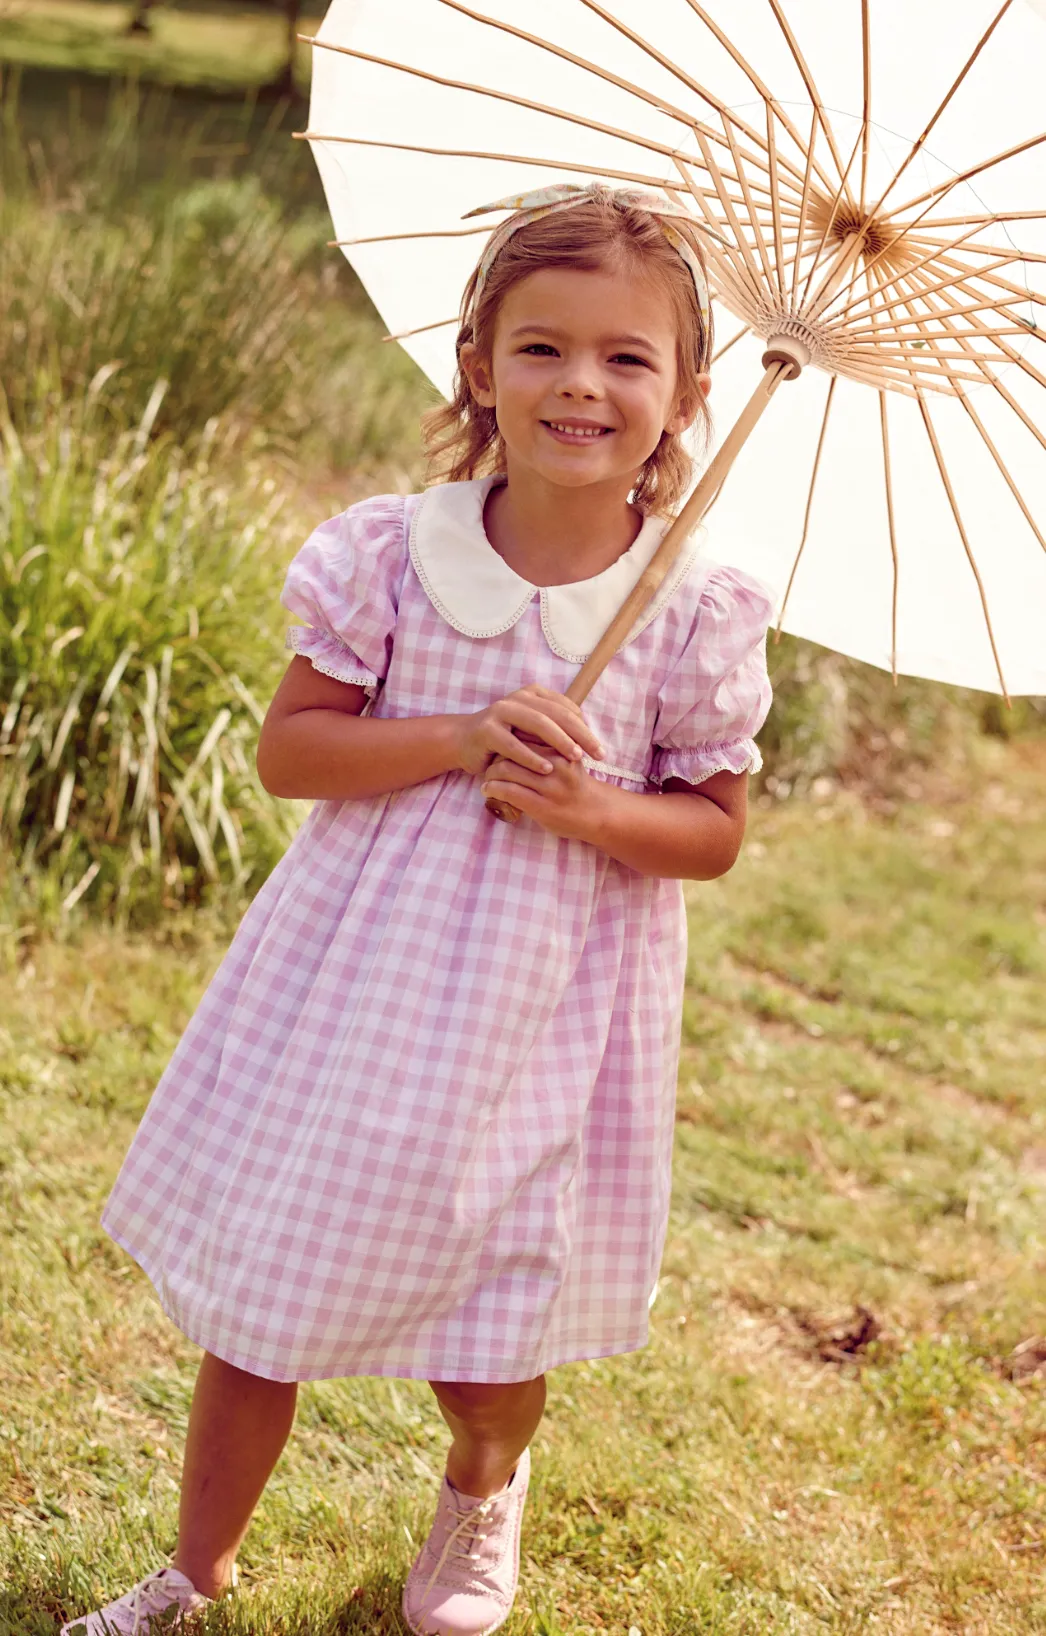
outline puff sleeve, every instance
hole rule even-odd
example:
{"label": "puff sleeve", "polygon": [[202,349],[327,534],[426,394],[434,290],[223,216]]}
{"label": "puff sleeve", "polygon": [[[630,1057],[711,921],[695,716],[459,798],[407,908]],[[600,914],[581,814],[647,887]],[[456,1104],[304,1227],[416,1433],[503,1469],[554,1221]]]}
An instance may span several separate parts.
{"label": "puff sleeve", "polygon": [[286,646],[309,660],[317,671],[346,683],[360,685],[372,696],[387,675],[406,560],[405,502],[400,496],[384,496],[361,502],[317,528],[290,564],[281,598],[284,607],[305,622],[287,630]]}
{"label": "puff sleeve", "polygon": [[754,738],[769,712],[771,693],[765,658],[766,631],[773,608],[769,594],[754,580],[736,570],[720,566],[709,577],[701,593],[698,610],[687,644],[659,691],[651,778],[659,785],[676,778],[696,785],[719,771],[758,771],[762,763]]}

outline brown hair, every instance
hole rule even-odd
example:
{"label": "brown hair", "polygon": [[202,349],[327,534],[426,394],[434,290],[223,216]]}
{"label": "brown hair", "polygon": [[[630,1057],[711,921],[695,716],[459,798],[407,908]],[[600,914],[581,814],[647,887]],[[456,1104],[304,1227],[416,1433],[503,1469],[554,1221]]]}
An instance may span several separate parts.
{"label": "brown hair", "polygon": [[[609,190],[598,190],[593,201],[531,221],[510,236],[488,272],[477,303],[478,269],[472,274],[463,297],[457,345],[458,366],[451,400],[428,413],[421,424],[429,459],[429,480],[455,482],[505,470],[505,446],[497,426],[495,410],[476,403],[460,363],[461,348],[473,342],[483,357],[491,358],[497,313],[510,288],[543,267],[566,267],[593,272],[617,263],[657,279],[670,298],[676,316],[678,385],[681,398],[695,402],[707,435],[712,422],[697,380],[709,367],[713,341],[711,320],[703,322],[691,272],[650,211],[617,200]],[[692,476],[692,460],[680,437],[665,432],[638,477],[631,498],[645,512],[668,514],[685,492]],[[700,243],[686,222],[673,215],[670,226],[685,239],[704,265]]]}

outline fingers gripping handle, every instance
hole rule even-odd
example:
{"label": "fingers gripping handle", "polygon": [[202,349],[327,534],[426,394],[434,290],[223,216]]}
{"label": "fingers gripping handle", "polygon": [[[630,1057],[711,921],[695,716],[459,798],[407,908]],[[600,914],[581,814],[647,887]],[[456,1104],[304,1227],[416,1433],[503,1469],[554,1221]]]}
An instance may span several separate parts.
{"label": "fingers gripping handle", "polygon": [[[598,651],[597,648],[567,689],[564,696],[580,706],[609,659],[610,654],[589,677],[585,675]],[[485,803],[487,811],[500,820],[512,824],[518,822],[522,815],[519,809],[506,800],[496,797],[487,797]]]}

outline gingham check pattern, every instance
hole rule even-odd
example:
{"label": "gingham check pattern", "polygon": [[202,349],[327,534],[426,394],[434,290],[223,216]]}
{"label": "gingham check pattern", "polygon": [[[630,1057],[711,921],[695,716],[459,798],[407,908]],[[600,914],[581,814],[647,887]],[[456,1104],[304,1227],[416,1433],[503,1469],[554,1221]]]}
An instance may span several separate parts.
{"label": "gingham check pattern", "polygon": [[[318,804],[248,913],[158,1086],[108,1203],[104,1224],[150,1276],[170,1317],[195,1342],[245,1370],[280,1381],[360,1374],[497,1382],[525,1379],[564,1361],[623,1352],[643,1345],[667,1219],[675,1080],[686,942],[680,884],[644,878],[583,843],[555,838],[527,819],[514,827],[492,820],[471,777],[455,772],[383,798]],[[457,633],[434,611],[409,563],[405,535],[416,500],[382,496],[318,528],[290,567],[284,603],[309,623],[294,643],[324,671],[377,688],[375,712],[391,717],[474,711],[530,680],[562,691],[574,670],[544,642],[537,599],[509,631],[480,641]],[[613,764],[659,781],[751,766],[770,695],[763,658],[768,599],[743,575],[697,563],[661,614],[609,665],[585,709]]]}

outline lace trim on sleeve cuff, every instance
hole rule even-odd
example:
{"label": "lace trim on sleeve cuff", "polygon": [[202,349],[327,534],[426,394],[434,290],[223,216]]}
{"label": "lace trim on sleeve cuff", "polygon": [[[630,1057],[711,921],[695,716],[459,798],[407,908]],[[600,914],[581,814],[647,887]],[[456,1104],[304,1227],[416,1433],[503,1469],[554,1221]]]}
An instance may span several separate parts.
{"label": "lace trim on sleeve cuff", "polygon": [[292,626],[286,632],[285,647],[308,659],[316,671],[346,684],[361,686],[371,698],[376,692],[379,684],[377,676],[362,663],[349,646],[332,634],[309,626]]}
{"label": "lace trim on sleeve cuff", "polygon": [[678,779],[696,785],[719,772],[728,771],[735,774],[760,772],[763,763],[759,749],[752,739],[744,738],[724,743],[707,744],[687,749],[663,748],[656,750],[650,780],[660,786],[671,779]]}

